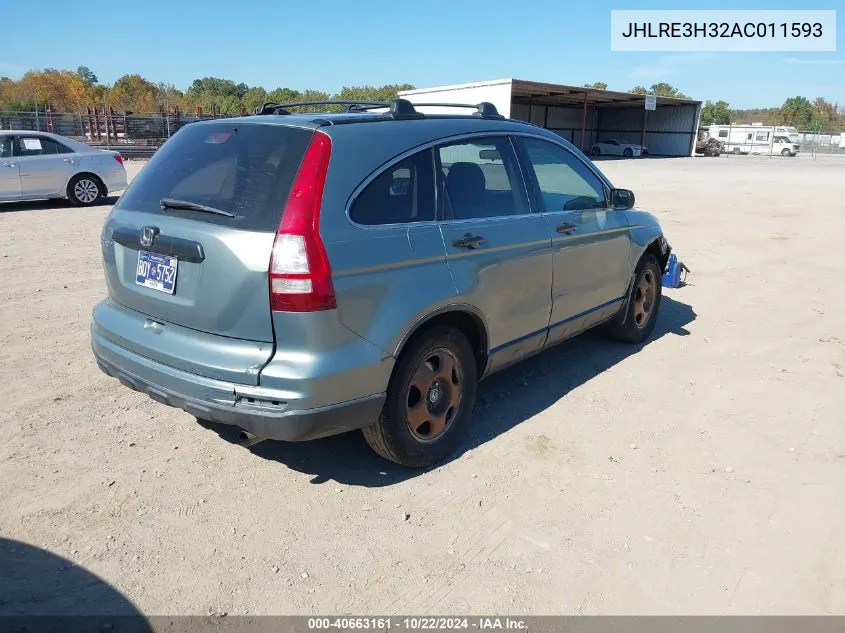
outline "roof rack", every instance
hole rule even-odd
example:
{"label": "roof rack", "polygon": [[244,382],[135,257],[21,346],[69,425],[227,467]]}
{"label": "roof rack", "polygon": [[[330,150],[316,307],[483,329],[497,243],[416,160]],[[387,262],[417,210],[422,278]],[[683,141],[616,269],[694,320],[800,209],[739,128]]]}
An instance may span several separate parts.
{"label": "roof rack", "polygon": [[[330,100],[299,102],[281,104],[275,103],[265,103],[255,109],[256,115],[291,115],[289,108],[299,107],[328,106],[346,106],[346,112],[365,112],[369,110],[384,108],[388,110],[384,115],[395,119],[424,118],[424,114],[417,111],[414,104],[405,99],[399,98],[390,101],[344,100]],[[415,104],[419,107],[440,107],[471,108],[475,110],[474,115],[482,118],[497,119],[503,119],[493,104],[488,102],[483,102],[476,104],[436,103],[425,103]]]}
{"label": "roof rack", "polygon": [[346,106],[346,112],[358,112],[387,107],[388,111],[386,114],[394,118],[417,118],[423,116],[415,110],[412,104],[403,98],[390,101],[344,100],[327,100],[287,103],[283,104],[271,103],[266,103],[256,108],[256,115],[264,115],[268,114],[287,115],[292,114],[288,108],[318,106]]}
{"label": "roof rack", "polygon": [[443,103],[418,103],[414,105],[417,107],[441,107],[464,108],[471,108],[475,110],[474,115],[482,118],[499,119],[504,119],[504,117],[498,113],[497,108],[491,102],[481,102],[477,104]]}

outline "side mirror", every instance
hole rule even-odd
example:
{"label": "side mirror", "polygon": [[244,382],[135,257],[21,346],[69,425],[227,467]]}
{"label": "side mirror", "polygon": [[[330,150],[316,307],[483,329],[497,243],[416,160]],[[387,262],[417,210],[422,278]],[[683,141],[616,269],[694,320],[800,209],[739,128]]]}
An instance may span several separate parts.
{"label": "side mirror", "polygon": [[635,201],[635,197],[632,191],[625,189],[612,189],[610,193],[610,201],[612,209],[625,210],[633,208]]}

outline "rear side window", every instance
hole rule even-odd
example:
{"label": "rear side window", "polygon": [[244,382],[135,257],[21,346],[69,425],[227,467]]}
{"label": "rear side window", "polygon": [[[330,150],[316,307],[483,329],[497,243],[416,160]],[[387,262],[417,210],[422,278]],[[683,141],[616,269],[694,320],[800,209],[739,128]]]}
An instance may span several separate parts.
{"label": "rear side window", "polygon": [[350,216],[353,221],[365,225],[374,225],[433,221],[435,217],[433,162],[431,150],[424,150],[389,167],[367,185],[354,202],[350,210]]}
{"label": "rear side window", "polygon": [[[288,195],[313,131],[272,125],[227,123],[221,122],[212,124],[192,124],[183,128],[157,152],[120,199],[115,208],[181,217],[247,230],[276,231]],[[234,217],[189,210],[161,209],[161,200],[166,198],[196,203],[231,213]]]}
{"label": "rear side window", "polygon": [[443,197],[444,219],[451,220],[475,219],[516,215],[527,213],[528,208],[515,155],[509,139],[502,137],[482,137],[441,146],[437,149],[441,173]]}

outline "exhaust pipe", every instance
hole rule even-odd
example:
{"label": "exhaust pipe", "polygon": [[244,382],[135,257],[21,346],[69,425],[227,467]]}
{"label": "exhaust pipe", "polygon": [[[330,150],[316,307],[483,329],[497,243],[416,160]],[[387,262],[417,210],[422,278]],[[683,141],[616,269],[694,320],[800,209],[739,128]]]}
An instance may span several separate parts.
{"label": "exhaust pipe", "polygon": [[264,440],[264,438],[257,437],[257,436],[245,430],[241,430],[238,434],[238,443],[242,446],[246,448],[250,447]]}

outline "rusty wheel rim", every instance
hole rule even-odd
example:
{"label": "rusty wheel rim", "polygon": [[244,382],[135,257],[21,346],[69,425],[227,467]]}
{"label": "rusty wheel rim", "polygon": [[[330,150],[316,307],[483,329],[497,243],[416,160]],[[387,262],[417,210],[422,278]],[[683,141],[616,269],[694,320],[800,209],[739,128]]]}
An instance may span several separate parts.
{"label": "rusty wheel rim", "polygon": [[652,270],[646,270],[641,276],[635,289],[633,314],[636,325],[641,328],[647,324],[653,309],[657,291],[657,279]]}
{"label": "rusty wheel rim", "polygon": [[417,440],[425,442],[437,439],[448,429],[458,413],[462,394],[462,375],[460,363],[454,354],[446,349],[436,349],[426,356],[411,379],[406,396],[406,419],[410,432]]}

